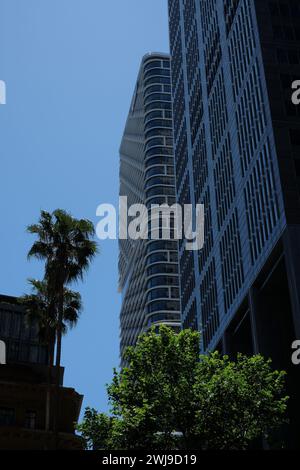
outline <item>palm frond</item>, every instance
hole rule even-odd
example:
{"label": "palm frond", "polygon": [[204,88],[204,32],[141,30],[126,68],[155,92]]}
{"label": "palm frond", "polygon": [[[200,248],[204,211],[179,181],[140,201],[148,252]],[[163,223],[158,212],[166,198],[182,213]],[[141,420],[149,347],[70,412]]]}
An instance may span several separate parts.
{"label": "palm frond", "polygon": [[39,240],[35,242],[34,243],[29,251],[27,256],[28,258],[29,259],[34,257],[40,260],[44,260],[48,258],[51,254],[51,246],[48,244],[42,241]]}

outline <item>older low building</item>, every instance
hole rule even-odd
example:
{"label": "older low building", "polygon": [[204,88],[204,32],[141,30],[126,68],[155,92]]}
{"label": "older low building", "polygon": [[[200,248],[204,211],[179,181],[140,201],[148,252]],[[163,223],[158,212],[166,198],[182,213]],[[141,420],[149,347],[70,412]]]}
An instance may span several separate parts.
{"label": "older low building", "polygon": [[57,434],[54,433],[55,386],[55,368],[48,366],[48,348],[40,343],[37,327],[26,325],[24,310],[15,297],[0,296],[0,338],[2,354],[0,356],[0,449],[13,450],[25,450],[78,449],[82,447],[81,439],[75,435],[74,423],[78,420],[83,397],[72,388],[63,387],[63,377],[64,369],[61,368],[59,395],[59,406]]}

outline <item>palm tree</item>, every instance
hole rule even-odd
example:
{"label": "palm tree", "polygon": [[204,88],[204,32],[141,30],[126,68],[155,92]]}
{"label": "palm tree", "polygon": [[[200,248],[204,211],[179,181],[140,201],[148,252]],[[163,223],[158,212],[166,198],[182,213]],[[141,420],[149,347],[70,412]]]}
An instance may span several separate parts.
{"label": "palm tree", "polygon": [[[48,284],[46,280],[41,281],[30,279],[29,282],[32,288],[32,293],[22,296],[19,300],[25,309],[26,321],[29,326],[33,325],[38,327],[39,338],[41,343],[48,346],[49,350],[48,363],[49,368],[48,377],[46,407],[45,430],[49,432],[50,416],[51,375],[51,369],[54,363],[54,352],[58,322],[58,313],[55,299],[50,295]],[[66,288],[64,290],[64,307],[62,329],[63,334],[66,334],[69,329],[73,328],[77,324],[82,307],[81,297],[79,293]]]}
{"label": "palm tree", "polygon": [[[45,280],[41,280],[28,279],[32,289],[32,294],[21,296],[20,301],[25,308],[27,325],[38,325],[39,340],[43,345],[47,345],[49,350],[48,364],[51,368],[54,364],[54,351],[56,339],[56,334],[58,326],[58,316],[57,305],[54,298],[49,291],[48,282]],[[82,307],[81,295],[65,287],[64,292],[64,307],[62,329],[62,335],[66,334],[68,330],[76,326]]]}
{"label": "palm tree", "polygon": [[[57,307],[58,316],[57,320],[56,337],[56,362],[55,360],[56,374],[57,396],[58,397],[61,358],[61,346],[63,330],[63,323],[65,296],[65,288],[72,283],[83,279],[84,274],[89,267],[92,260],[97,252],[97,247],[96,242],[92,240],[95,233],[93,225],[89,220],[83,219],[76,219],[64,210],[58,209],[51,214],[45,211],[41,211],[39,222],[26,228],[28,232],[37,236],[37,240],[35,241],[28,254],[29,259],[34,257],[45,262],[45,280],[47,281],[49,292]],[[57,434],[58,399],[57,397],[55,420],[56,436]]]}

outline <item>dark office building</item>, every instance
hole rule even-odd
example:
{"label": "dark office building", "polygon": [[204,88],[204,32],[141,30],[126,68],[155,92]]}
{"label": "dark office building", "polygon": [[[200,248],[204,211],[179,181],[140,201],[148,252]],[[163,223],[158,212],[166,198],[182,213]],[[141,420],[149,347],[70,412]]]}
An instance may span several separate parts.
{"label": "dark office building", "polygon": [[202,330],[202,351],[218,349],[233,355],[238,351],[250,354],[260,352],[273,359],[275,366],[288,370],[288,391],[291,396],[289,413],[291,418],[289,445],[296,446],[295,428],[299,422],[300,370],[291,363],[291,343],[300,336],[300,109],[293,105],[291,100],[293,80],[300,78],[300,2],[296,0],[169,0],[169,23],[172,64],[172,80],[177,196],[180,203],[203,203],[205,207],[205,246],[199,253],[186,251],[182,242],[179,255],[181,275],[182,317],[183,326]]}
{"label": "dark office building", "polygon": [[[137,204],[144,204],[149,212],[152,205],[175,204],[175,191],[171,93],[170,60],[169,55],[153,53],[145,56],[142,61],[120,149],[120,196],[127,196],[128,207]],[[178,267],[178,243],[173,240],[151,240],[151,231],[149,230],[149,240],[134,240],[130,239],[120,240],[119,249],[120,290],[122,294],[122,307],[120,317],[121,334],[120,349],[122,358],[126,347],[135,344],[139,335],[153,326],[164,324],[174,328],[180,328],[180,313]]]}
{"label": "dark office building", "polygon": [[[37,328],[26,324],[23,308],[14,297],[0,296],[0,421],[0,449],[11,450],[49,450],[58,448],[69,450],[83,448],[80,438],[75,435],[74,424],[78,420],[83,396],[77,393],[74,389],[63,387],[63,367],[61,371],[61,382],[59,392],[59,409],[58,438],[53,434],[54,425],[53,421],[55,401],[54,402],[56,377],[54,368],[48,368],[48,348],[40,343]],[[5,347],[6,354],[2,354]]]}

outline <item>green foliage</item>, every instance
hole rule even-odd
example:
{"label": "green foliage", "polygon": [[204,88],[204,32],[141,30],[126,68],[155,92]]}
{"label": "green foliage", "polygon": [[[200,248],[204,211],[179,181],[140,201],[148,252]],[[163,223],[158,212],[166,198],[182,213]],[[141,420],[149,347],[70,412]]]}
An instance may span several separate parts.
{"label": "green foliage", "polygon": [[260,356],[250,357],[239,355],[235,363],[216,352],[206,356],[201,356],[199,351],[200,335],[187,329],[177,334],[163,325],[158,334],[153,330],[141,336],[135,348],[129,348],[126,353],[128,366],[119,372],[115,370],[113,380],[107,391],[111,406],[112,418],[88,409],[83,422],[79,428],[89,447],[111,449],[151,449],[155,450],[190,449],[244,449],[256,438],[263,437],[268,438],[269,433],[277,429],[284,421],[287,399],[284,395],[284,379],[285,373],[272,370],[271,363]]}
{"label": "green foliage", "polygon": [[78,425],[77,429],[85,440],[86,444],[86,448],[89,450],[98,449],[96,450],[104,449],[107,443],[111,430],[111,422],[113,418],[111,418],[106,415],[102,413],[98,414],[96,410],[88,407],[85,411],[83,424]]}

